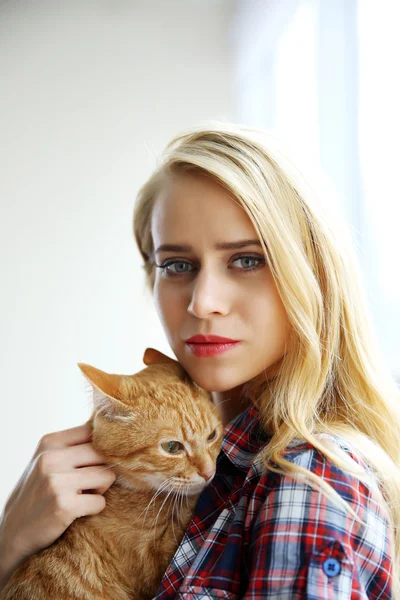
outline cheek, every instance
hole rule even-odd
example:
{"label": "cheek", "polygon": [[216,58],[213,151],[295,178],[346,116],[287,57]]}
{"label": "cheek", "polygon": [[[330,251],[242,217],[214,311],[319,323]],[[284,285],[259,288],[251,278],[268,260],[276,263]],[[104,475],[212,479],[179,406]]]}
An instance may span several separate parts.
{"label": "cheek", "polygon": [[153,297],[158,315],[164,329],[170,339],[174,336],[175,333],[179,333],[180,329],[180,324],[185,314],[182,296],[172,292],[165,288],[163,289],[161,285],[160,287],[154,289]]}
{"label": "cheek", "polygon": [[258,338],[260,343],[268,347],[283,351],[290,331],[290,326],[286,310],[276,290],[266,295],[264,289],[264,294],[255,295],[254,302],[248,305],[249,312],[248,319],[252,322],[254,330],[259,333]]}
{"label": "cheek", "polygon": [[170,299],[167,290],[163,289],[162,285],[156,285],[153,294],[153,298],[157,312],[160,318],[163,323],[167,323],[170,321],[173,304]]}

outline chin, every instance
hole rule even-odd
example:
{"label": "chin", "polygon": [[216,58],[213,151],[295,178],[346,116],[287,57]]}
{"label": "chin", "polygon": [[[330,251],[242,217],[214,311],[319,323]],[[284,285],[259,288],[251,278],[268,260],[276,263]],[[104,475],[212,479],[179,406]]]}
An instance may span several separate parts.
{"label": "chin", "polygon": [[209,374],[205,368],[203,373],[198,373],[195,369],[187,370],[188,374],[198,386],[209,392],[224,392],[234,388],[242,384],[246,380],[237,379],[227,376],[219,376],[216,374],[212,374],[211,369],[209,369]]}
{"label": "chin", "polygon": [[200,387],[209,392],[225,392],[243,384],[251,377],[246,376],[251,369],[241,369],[240,361],[236,360],[229,363],[219,363],[218,359],[209,359],[199,358],[192,356],[189,358],[183,353],[175,353],[179,362],[189,375],[192,380]]}

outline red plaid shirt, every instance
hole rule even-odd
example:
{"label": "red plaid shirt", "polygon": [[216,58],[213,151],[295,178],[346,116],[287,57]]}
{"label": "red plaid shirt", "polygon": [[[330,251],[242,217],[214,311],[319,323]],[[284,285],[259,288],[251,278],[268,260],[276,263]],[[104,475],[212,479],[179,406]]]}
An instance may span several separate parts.
{"label": "red plaid shirt", "polygon": [[[225,428],[223,446],[217,462],[217,471],[212,481],[203,491],[198,500],[193,518],[160,584],[155,600],[200,599],[254,600],[333,599],[337,600],[392,599],[391,551],[385,515],[371,488],[337,467],[310,444],[295,439],[284,454],[286,458],[322,477],[348,502],[368,527],[359,524],[352,516],[306,484],[266,470],[257,454],[269,439],[260,426],[258,409],[252,406],[239,415]],[[345,440],[328,435],[332,441],[343,449],[359,464],[368,467]]]}

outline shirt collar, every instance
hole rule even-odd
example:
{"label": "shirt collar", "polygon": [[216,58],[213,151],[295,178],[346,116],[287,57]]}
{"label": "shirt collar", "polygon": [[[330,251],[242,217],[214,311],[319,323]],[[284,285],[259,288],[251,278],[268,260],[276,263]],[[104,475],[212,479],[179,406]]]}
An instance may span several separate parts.
{"label": "shirt collar", "polygon": [[263,430],[260,421],[259,409],[253,405],[251,405],[238,415],[230,422],[226,425],[221,450],[230,461],[238,468],[247,471],[255,456],[259,451],[272,437]]}

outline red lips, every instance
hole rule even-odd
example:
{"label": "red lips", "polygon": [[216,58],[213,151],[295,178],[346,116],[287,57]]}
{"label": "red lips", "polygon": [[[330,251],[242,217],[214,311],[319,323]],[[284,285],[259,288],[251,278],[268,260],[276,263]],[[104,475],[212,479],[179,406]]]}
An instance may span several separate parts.
{"label": "red lips", "polygon": [[209,343],[233,343],[239,341],[228,338],[214,335],[195,335],[185,341],[188,343],[202,343],[200,344]]}

